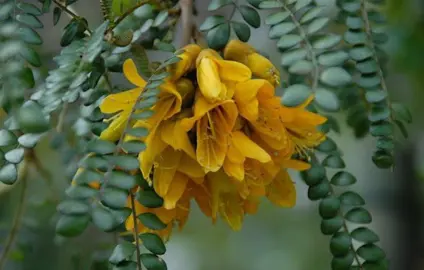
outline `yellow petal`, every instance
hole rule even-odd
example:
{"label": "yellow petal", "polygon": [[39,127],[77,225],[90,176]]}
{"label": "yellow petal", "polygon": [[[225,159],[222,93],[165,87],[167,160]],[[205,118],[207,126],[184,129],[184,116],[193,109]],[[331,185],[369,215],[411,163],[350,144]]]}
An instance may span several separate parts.
{"label": "yellow petal", "polygon": [[156,158],[155,163],[155,168],[153,176],[153,186],[156,192],[159,196],[164,197],[167,193],[177,171],[178,166],[181,158],[182,152],[173,150],[171,147],[168,147]]}
{"label": "yellow petal", "polygon": [[181,120],[179,121],[167,121],[163,122],[162,130],[160,135],[162,140],[167,144],[168,144],[176,150],[183,150],[187,154],[194,159],[196,158],[195,150],[189,139],[187,132],[182,129],[180,125]]}
{"label": "yellow petal", "polygon": [[218,67],[215,61],[206,57],[201,60],[199,65],[197,68],[197,78],[200,90],[204,97],[209,100],[214,101],[218,100],[219,98],[226,89],[223,89],[223,85],[219,76],[219,72]]}
{"label": "yellow petal", "polygon": [[[140,168],[142,172],[145,179],[150,179],[150,173],[152,169],[154,162],[157,157],[167,146],[161,139],[160,136],[155,136],[155,132],[151,132],[147,138],[145,142],[147,147],[145,150],[140,153],[138,158],[140,163]],[[158,134],[160,134],[160,128],[158,128]]]}
{"label": "yellow petal", "polygon": [[192,185],[191,188],[191,193],[200,209],[204,215],[208,217],[212,217],[211,195],[211,193],[210,192],[205,185]]}
{"label": "yellow petal", "polygon": [[223,168],[227,175],[239,181],[242,181],[244,178],[244,164],[242,163],[236,163],[232,162],[227,158],[226,158],[223,164]]}
{"label": "yellow petal", "polygon": [[198,68],[200,64],[201,61],[205,58],[209,58],[212,60],[222,60],[222,58],[215,50],[209,49],[203,49],[199,54],[196,60],[196,67]]}
{"label": "yellow petal", "polygon": [[114,94],[109,95],[103,99],[102,103],[100,104],[100,108],[101,112],[108,114],[109,114],[124,110],[131,110],[135,103],[139,95],[141,94],[142,90],[141,88],[134,88],[136,89],[129,90],[122,92]]}
{"label": "yellow petal", "polygon": [[281,207],[293,207],[296,202],[296,191],[293,183],[288,173],[285,169],[282,169],[277,175],[273,181],[266,188],[267,192],[266,197],[274,204]]}
{"label": "yellow petal", "polygon": [[182,59],[178,62],[172,65],[168,68],[168,71],[172,74],[170,79],[172,80],[176,80],[183,76],[183,75],[191,70],[195,67],[195,61],[201,50],[200,46],[196,44],[190,44],[180,49],[184,50],[185,51],[177,56]]}
{"label": "yellow petal", "polygon": [[142,77],[141,77],[137,71],[137,68],[133,60],[132,59],[128,59],[124,62],[123,67],[123,72],[126,78],[133,84],[142,88],[144,88],[146,84],[146,83]]}
{"label": "yellow petal", "polygon": [[265,163],[271,161],[271,157],[270,156],[267,152],[254,142],[242,132],[238,131],[236,131],[232,133],[232,143],[237,150],[243,155],[248,158],[256,159],[257,160],[263,163]]}
{"label": "yellow petal", "polygon": [[263,85],[264,80],[259,80],[253,79],[255,80],[250,80],[243,82],[237,83],[235,88],[234,95],[234,99],[237,105],[239,112],[242,116],[250,121],[255,121],[258,117],[258,109],[259,103],[256,97],[259,90]]}
{"label": "yellow petal", "polygon": [[204,177],[205,173],[200,165],[195,159],[195,157],[193,158],[185,154],[183,154],[180,161],[178,168],[179,172],[183,173],[191,178],[202,182]]}
{"label": "yellow petal", "polygon": [[221,207],[220,208],[220,212],[221,214],[233,230],[237,231],[241,229],[244,215],[244,211],[243,207],[240,203],[239,199],[237,195],[230,194],[226,194],[224,195],[223,196],[223,203]]}
{"label": "yellow petal", "polygon": [[252,75],[252,73],[248,67],[240,63],[234,61],[224,60],[218,60],[216,62],[218,66],[219,75],[221,79],[220,80],[241,82],[246,81],[250,79]]}
{"label": "yellow petal", "polygon": [[184,192],[188,181],[188,177],[182,173],[176,172],[168,189],[168,191],[164,197],[164,208],[168,209],[172,209],[176,207],[177,201],[180,199]]}
{"label": "yellow petal", "polygon": [[280,73],[278,69],[274,66],[270,60],[263,56],[257,53],[253,53],[249,55],[248,56],[247,61],[246,65],[247,65],[255,76],[268,80],[271,84],[275,85],[279,85],[280,83]]}
{"label": "yellow petal", "polygon": [[308,170],[311,166],[310,164],[299,160],[289,159],[282,162],[282,164],[283,168],[287,168],[294,169],[294,170],[301,171]]}
{"label": "yellow petal", "polygon": [[156,105],[155,106],[155,110],[159,110],[157,111],[164,110],[159,108],[161,106],[168,108],[168,110],[165,114],[163,119],[165,120],[168,119],[177,113],[181,111],[182,98],[179,92],[178,92],[175,84],[167,82],[161,85],[161,92],[159,95],[159,99]]}
{"label": "yellow petal", "polygon": [[124,131],[127,122],[130,114],[130,112],[121,112],[119,116],[113,120],[105,130],[104,129],[100,135],[101,139],[114,142],[115,141],[119,140],[119,139]]}
{"label": "yellow petal", "polygon": [[244,211],[249,214],[256,214],[258,210],[259,201],[260,200],[255,197],[250,197],[249,199],[245,200],[244,201]]}
{"label": "yellow petal", "polygon": [[256,52],[254,48],[247,43],[242,42],[238,40],[230,40],[232,41],[228,42],[224,50],[224,58],[228,60],[232,60],[246,64],[247,62],[247,56],[251,54]]}
{"label": "yellow petal", "polygon": [[159,207],[161,208],[157,208],[150,210],[149,208],[149,212],[151,212],[157,215],[158,217],[163,223],[168,224],[172,222],[172,221],[176,216],[176,209],[166,209],[163,207]]}
{"label": "yellow petal", "polygon": [[242,164],[245,160],[246,157],[237,149],[233,143],[230,143],[227,154],[227,159],[232,162]]}

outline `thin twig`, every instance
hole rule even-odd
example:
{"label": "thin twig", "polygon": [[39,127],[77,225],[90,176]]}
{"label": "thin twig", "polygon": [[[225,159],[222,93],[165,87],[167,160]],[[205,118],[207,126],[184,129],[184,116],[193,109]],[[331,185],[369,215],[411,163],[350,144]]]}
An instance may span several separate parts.
{"label": "thin twig", "polygon": [[0,259],[0,270],[4,268],[6,262],[10,251],[13,245],[15,239],[18,233],[22,220],[24,212],[26,199],[27,183],[28,170],[29,164],[28,160],[24,160],[21,166],[21,170],[19,170],[19,179],[22,183],[21,191],[19,195],[19,199],[17,208],[15,216],[13,221],[11,230],[6,240]]}
{"label": "thin twig", "polygon": [[56,130],[58,133],[62,133],[63,131],[64,123],[68,107],[68,103],[65,103],[63,106],[58,118],[57,127],[56,125]]}
{"label": "thin twig", "polygon": [[193,23],[192,19],[193,1],[191,0],[180,0],[179,3],[180,3],[181,11],[181,17],[182,29],[183,33],[182,34],[181,47],[182,47],[190,43],[192,35],[192,27]]}
{"label": "thin twig", "polygon": [[134,230],[133,232],[135,240],[136,248],[137,262],[137,266],[138,270],[142,270],[142,266],[140,256],[141,255],[140,252],[139,241],[138,232],[137,219],[137,215],[135,205],[135,200],[134,195],[131,191],[130,193],[131,205],[132,210],[132,214],[134,226]]}

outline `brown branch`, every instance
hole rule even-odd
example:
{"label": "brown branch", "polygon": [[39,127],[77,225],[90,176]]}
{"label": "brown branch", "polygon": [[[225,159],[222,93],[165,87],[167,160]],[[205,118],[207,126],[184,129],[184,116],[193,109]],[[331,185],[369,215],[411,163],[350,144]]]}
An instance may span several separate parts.
{"label": "brown branch", "polygon": [[190,43],[192,35],[192,29],[193,23],[192,19],[193,1],[191,0],[181,0],[179,1],[181,9],[181,14],[182,32],[183,30],[182,36],[181,47],[182,47]]}

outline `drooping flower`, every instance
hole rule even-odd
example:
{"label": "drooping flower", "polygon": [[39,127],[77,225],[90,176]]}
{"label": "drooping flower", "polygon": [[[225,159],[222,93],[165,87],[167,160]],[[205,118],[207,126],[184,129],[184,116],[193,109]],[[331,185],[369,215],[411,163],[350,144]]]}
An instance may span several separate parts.
{"label": "drooping flower", "polygon": [[224,50],[224,58],[229,60],[233,60],[242,63],[247,66],[248,66],[254,76],[268,80],[271,84],[276,85],[280,85],[280,74],[277,68],[272,64],[270,60],[265,57],[261,55],[251,46],[238,40],[231,40],[227,45]]}
{"label": "drooping flower", "polygon": [[177,80],[183,76],[185,74],[195,69],[195,67],[196,59],[199,54],[201,50],[201,47],[196,44],[190,44],[180,49],[184,52],[178,55],[178,57],[182,59],[178,62],[169,66],[168,65],[168,70],[171,74],[171,75],[168,79],[173,81]]}
{"label": "drooping flower", "polygon": [[219,54],[209,48],[201,51],[196,61],[197,73],[197,78],[200,91],[206,99],[212,102],[220,100],[225,100],[227,97],[227,85],[236,82],[241,82],[250,79],[251,75],[249,68],[242,64],[234,61],[223,60]]}
{"label": "drooping flower", "polygon": [[195,100],[194,111],[194,117],[183,119],[181,122],[181,127],[187,132],[195,126],[196,130],[197,143],[196,152],[197,162],[203,167],[205,172],[217,172],[223,165],[228,148],[231,133],[236,121],[238,113],[237,108],[233,100],[225,100],[214,103],[209,103],[205,97],[199,92]]}

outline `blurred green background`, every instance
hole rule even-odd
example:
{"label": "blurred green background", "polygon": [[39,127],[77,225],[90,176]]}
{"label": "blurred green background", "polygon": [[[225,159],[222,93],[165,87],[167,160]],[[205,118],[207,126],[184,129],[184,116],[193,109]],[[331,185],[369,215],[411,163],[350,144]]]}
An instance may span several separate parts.
{"label": "blurred green background", "polygon": [[[344,153],[347,167],[359,180],[354,189],[364,196],[373,215],[371,227],[381,236],[381,244],[388,254],[393,269],[406,270],[424,269],[424,236],[423,210],[424,150],[424,131],[421,116],[424,112],[424,18],[424,0],[389,0],[385,11],[389,18],[390,41],[388,49],[391,56],[390,75],[387,80],[392,99],[409,105],[414,117],[414,124],[409,126],[410,136],[405,142],[399,134],[399,143],[396,151],[397,165],[393,172],[378,169],[370,162],[375,140],[369,138],[359,141],[355,139],[351,130],[342,125],[342,136],[332,134]],[[306,187],[297,175],[292,175],[296,181],[298,193],[297,205],[292,209],[278,209],[263,201],[257,215],[246,217],[241,232],[233,232],[221,222],[214,226],[195,207],[183,232],[175,232],[167,246],[168,250],[164,258],[170,270],[226,270],[237,269],[252,270],[275,269],[300,270],[330,270],[331,255],[328,247],[329,239],[320,233],[320,220],[317,209],[317,204],[309,201],[306,195]],[[53,176],[55,186],[54,190],[49,189],[42,176],[31,170],[24,223],[19,233],[19,237],[6,269],[45,270],[70,270],[103,269],[100,262],[107,258],[115,238],[92,227],[79,238],[70,240],[59,239],[54,236],[56,199],[62,197],[64,188],[69,184],[65,174],[66,168],[59,155],[51,150],[47,139],[37,150],[45,166]],[[44,61],[53,67],[52,57],[60,51],[59,42],[61,31],[68,19],[63,17],[58,25],[53,27],[51,14],[43,19],[45,27],[41,32],[45,41],[43,49]],[[0,200],[0,238],[5,239],[8,234],[20,187],[1,187]],[[264,26],[253,31],[250,43],[261,51],[265,51],[277,65],[280,57],[275,48],[275,42],[268,39],[268,28]],[[79,1],[73,7],[82,16],[86,17],[90,25],[97,25],[102,21],[98,1]],[[198,16],[196,20],[199,25],[207,14],[207,0],[197,0]],[[335,10],[334,0],[322,0],[317,2],[328,3],[330,12]],[[345,116],[339,115],[340,124],[345,122]],[[229,10],[224,9],[221,13],[229,14]],[[161,55],[152,54],[153,58]]]}

